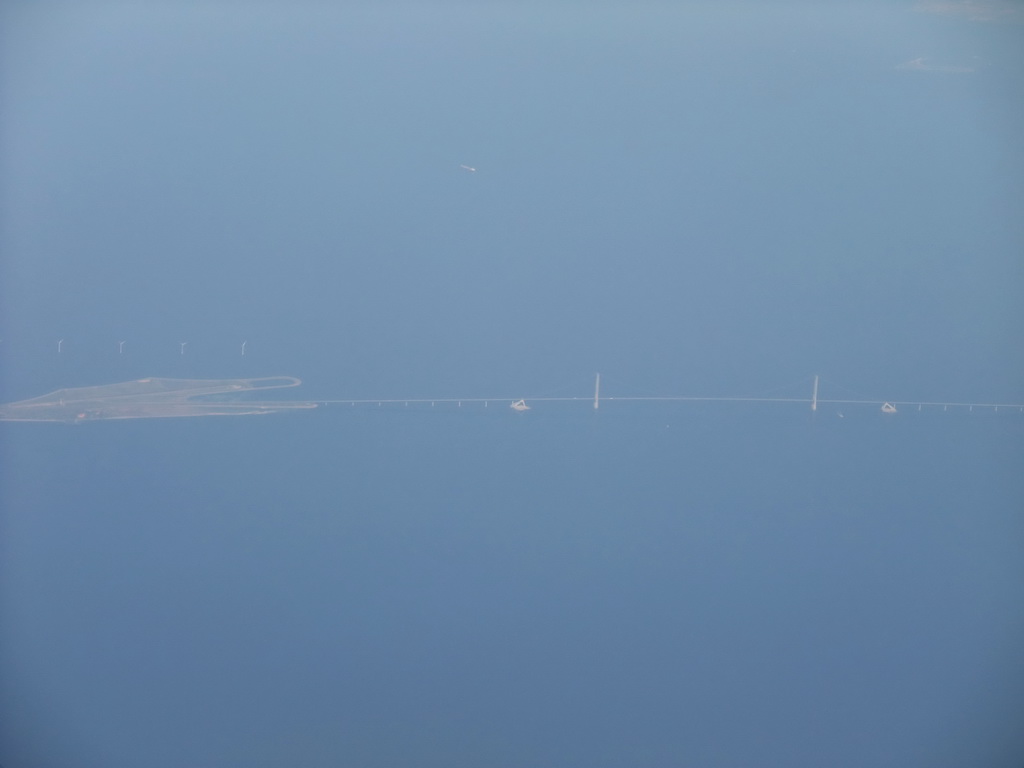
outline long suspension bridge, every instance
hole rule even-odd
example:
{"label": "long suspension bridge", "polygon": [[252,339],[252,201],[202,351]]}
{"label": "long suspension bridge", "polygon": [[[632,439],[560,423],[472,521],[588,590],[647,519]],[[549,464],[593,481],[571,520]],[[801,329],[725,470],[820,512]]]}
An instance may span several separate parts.
{"label": "long suspension bridge", "polygon": [[548,396],[525,398],[502,397],[432,398],[368,398],[315,400],[317,404],[358,406],[362,405],[391,406],[428,405],[432,406],[495,405],[509,404],[512,409],[519,411],[531,410],[532,404],[577,402],[591,404],[596,411],[605,403],[650,402],[679,403],[748,403],[805,405],[815,412],[822,406],[874,406],[885,413],[896,413],[903,409],[923,410],[928,409],[979,411],[1014,411],[1024,413],[1024,404],[1005,402],[1000,403],[984,402],[928,401],[889,399],[825,398],[819,397],[820,376],[814,376],[811,391],[808,397],[693,396],[602,396],[600,374],[596,374],[593,395],[577,396]]}

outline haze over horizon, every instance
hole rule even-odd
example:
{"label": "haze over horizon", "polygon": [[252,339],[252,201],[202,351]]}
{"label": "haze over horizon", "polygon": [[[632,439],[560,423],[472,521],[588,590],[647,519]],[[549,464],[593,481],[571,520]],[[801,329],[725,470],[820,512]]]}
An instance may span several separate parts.
{"label": "haze over horizon", "polygon": [[[1022,415],[1005,409],[922,408],[915,403],[1024,403],[1024,216],[1024,14],[1014,2],[714,3],[48,3],[14,1],[0,7],[0,398],[9,405],[61,390],[161,378],[200,380],[302,379],[287,395],[322,407],[256,419],[109,419],[111,402],[60,412],[79,426],[3,422],[0,433],[0,761],[3,766],[270,765],[929,765],[1008,765],[1024,757],[1024,556]],[[613,401],[612,397],[790,397],[799,403]],[[348,400],[400,399],[401,403],[352,407]],[[821,407],[807,407],[819,375]],[[601,409],[589,402],[601,372]]]}

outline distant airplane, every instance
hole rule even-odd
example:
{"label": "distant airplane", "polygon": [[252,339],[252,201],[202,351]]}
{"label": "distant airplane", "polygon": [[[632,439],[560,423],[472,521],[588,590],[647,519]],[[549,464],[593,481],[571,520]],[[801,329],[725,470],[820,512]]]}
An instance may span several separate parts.
{"label": "distant airplane", "polygon": [[460,168],[461,168],[469,172],[471,172],[475,173],[477,169],[475,167],[471,167],[467,165],[461,164],[460,163]]}

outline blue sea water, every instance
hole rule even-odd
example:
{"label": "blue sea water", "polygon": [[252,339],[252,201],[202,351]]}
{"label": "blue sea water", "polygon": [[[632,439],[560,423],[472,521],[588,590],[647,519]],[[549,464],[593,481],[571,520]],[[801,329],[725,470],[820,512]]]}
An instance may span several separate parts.
{"label": "blue sea water", "polygon": [[[294,4],[112,5],[89,1],[72,4],[3,3],[0,16],[0,402],[142,378],[301,377],[294,399],[494,397],[484,405],[343,406],[256,417],[52,424],[0,423],[0,765],[19,766],[304,765],[710,766],[1019,765],[1024,752],[1023,414],[1010,408],[912,408],[904,402],[1022,403],[1024,62],[1020,11],[1001,2],[820,4]],[[587,401],[599,370],[603,396],[811,397],[812,377],[821,373],[821,403],[691,403]],[[506,406],[522,396],[534,407],[518,414]]]}
{"label": "blue sea water", "polygon": [[3,579],[5,625],[2,735],[11,765],[156,765],[350,761],[362,764],[606,765],[688,763],[830,764],[834,765],[995,763],[1018,750],[1024,671],[1017,652],[1024,628],[1021,604],[1020,419],[864,412],[847,416],[695,405],[538,406],[523,414],[493,403],[488,408],[335,406],[297,414],[237,418],[5,426],[8,501],[28,514],[5,517]]}

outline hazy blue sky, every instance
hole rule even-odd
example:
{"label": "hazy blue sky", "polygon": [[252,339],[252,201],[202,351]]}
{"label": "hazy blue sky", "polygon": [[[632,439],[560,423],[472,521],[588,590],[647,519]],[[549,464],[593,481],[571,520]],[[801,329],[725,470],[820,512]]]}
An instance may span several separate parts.
{"label": "hazy blue sky", "polygon": [[[305,398],[587,395],[599,370],[606,395],[810,395],[811,376],[823,375],[823,396],[1024,403],[1024,10],[1014,2],[709,3],[56,3],[11,1],[0,7],[0,402],[146,376],[300,376]],[[0,762],[4,767],[173,765],[900,766],[1019,765],[1024,758],[1024,482],[1024,419],[1018,414],[850,411],[745,405],[540,405],[516,415],[501,401],[485,409],[322,409],[257,419],[0,426]]]}

